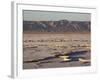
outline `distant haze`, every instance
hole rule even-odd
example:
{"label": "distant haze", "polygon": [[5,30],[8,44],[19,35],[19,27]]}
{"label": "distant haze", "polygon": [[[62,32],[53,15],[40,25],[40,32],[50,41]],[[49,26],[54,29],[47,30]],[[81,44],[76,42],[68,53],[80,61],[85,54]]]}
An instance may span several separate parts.
{"label": "distant haze", "polygon": [[46,11],[34,11],[28,10],[24,10],[23,13],[23,20],[26,21],[52,21],[65,20],[65,19],[71,21],[91,21],[91,14],[89,13],[82,13],[68,12],[60,12]]}

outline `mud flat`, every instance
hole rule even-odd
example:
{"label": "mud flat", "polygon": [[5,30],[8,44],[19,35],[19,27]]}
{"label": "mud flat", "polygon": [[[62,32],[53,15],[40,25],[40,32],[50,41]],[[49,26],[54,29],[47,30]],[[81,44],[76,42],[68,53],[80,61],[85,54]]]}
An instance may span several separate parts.
{"label": "mud flat", "polygon": [[[83,34],[78,33],[72,34],[73,33],[69,34],[42,34],[24,33],[23,36],[23,69],[31,69],[46,68],[50,68],[67,67],[73,67],[86,66],[90,66],[91,64],[91,40],[90,40],[91,38],[89,33]],[[66,58],[63,58],[64,57]]]}

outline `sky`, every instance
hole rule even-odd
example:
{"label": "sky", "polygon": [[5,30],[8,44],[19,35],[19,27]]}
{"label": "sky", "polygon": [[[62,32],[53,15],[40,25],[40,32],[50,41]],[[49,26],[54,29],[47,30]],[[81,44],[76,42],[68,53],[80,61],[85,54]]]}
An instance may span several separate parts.
{"label": "sky", "polygon": [[77,13],[73,12],[75,13],[71,12],[60,12],[46,11],[34,11],[28,10],[24,10],[23,13],[23,20],[26,21],[52,21],[65,20],[65,19],[71,21],[90,21],[91,19],[91,14],[89,13]]}

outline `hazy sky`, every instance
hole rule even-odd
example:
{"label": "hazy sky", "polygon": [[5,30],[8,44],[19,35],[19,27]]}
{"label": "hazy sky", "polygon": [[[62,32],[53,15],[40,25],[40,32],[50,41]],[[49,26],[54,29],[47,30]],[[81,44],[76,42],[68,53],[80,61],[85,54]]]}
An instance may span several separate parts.
{"label": "hazy sky", "polygon": [[23,19],[26,21],[53,21],[62,20],[66,19],[70,21],[90,21],[91,19],[91,14],[89,13],[78,13],[64,12],[54,12],[40,11],[30,11],[26,10],[28,11],[24,10],[23,13]]}

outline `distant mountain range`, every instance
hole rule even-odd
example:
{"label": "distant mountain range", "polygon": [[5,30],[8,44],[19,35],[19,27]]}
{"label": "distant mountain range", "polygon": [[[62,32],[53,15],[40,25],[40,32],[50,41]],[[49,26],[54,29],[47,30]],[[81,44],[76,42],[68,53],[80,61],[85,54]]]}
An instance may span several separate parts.
{"label": "distant mountain range", "polygon": [[64,20],[61,20],[57,21],[23,21],[23,31],[26,32],[24,31],[37,32],[90,32],[91,28],[91,22],[89,21],[72,21]]}

